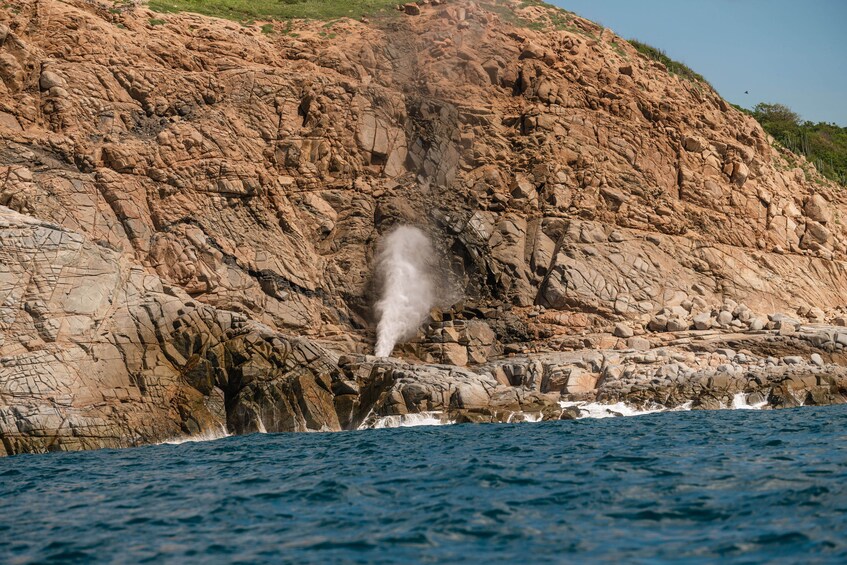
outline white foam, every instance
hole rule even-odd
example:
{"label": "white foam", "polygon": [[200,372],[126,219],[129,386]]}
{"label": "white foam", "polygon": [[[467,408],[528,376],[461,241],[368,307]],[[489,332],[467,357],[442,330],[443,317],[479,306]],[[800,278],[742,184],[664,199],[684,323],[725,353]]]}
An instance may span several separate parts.
{"label": "white foam", "polygon": [[218,430],[207,430],[202,433],[188,436],[174,438],[161,442],[160,445],[178,445],[193,442],[198,442],[211,441],[228,437],[231,435],[227,431],[224,426],[221,425]]}
{"label": "white foam", "polygon": [[748,395],[742,392],[741,392],[734,395],[731,407],[731,409],[761,409],[767,405],[767,400],[763,400],[757,403],[753,404],[748,404]]}
{"label": "white foam", "polygon": [[374,307],[379,317],[375,355],[379,357],[390,357],[396,343],[414,336],[434,304],[435,292],[432,267],[435,255],[431,242],[425,233],[419,229],[411,226],[399,226],[386,235],[381,242],[377,255],[377,269],[381,285],[382,296]]}
{"label": "white foam", "polygon": [[381,417],[370,423],[362,424],[359,429],[374,429],[395,428],[425,426],[439,426],[453,423],[442,419],[442,413],[438,412],[423,412],[403,415],[394,415]]}
{"label": "white foam", "polygon": [[[660,405],[652,405],[642,409],[637,408],[624,402],[609,404],[582,402],[567,402],[563,401],[558,403],[562,408],[577,407],[580,411],[579,419],[586,418],[603,418],[625,416],[636,416],[655,413],[691,410],[693,402],[689,401],[675,408],[667,408]],[[762,409],[768,405],[766,399],[754,404],[748,403],[748,396],[744,393],[736,393],[730,406],[720,405],[721,409],[744,409],[751,410]]]}
{"label": "white foam", "polygon": [[674,409],[670,409],[659,406],[653,406],[643,409],[639,409],[633,406],[623,402],[619,402],[612,404],[608,404],[585,402],[570,402],[562,401],[558,404],[563,408],[575,407],[579,409],[580,413],[579,418],[604,418],[626,416],[635,416],[661,412],[674,411],[690,409],[690,403],[681,406]]}

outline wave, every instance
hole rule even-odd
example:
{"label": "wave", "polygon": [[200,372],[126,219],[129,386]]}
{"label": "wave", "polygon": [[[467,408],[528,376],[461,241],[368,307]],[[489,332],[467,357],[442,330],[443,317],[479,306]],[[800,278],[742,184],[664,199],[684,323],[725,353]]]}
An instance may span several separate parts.
{"label": "wave", "polygon": [[424,426],[437,426],[455,423],[445,418],[447,416],[440,412],[434,411],[399,415],[393,415],[381,417],[369,423],[364,424],[358,429],[373,429],[396,428]]}
{"label": "wave", "polygon": [[[561,409],[578,408],[580,413],[577,419],[591,418],[596,419],[637,416],[656,413],[683,411],[691,410],[692,405],[691,401],[672,409],[656,404],[641,408],[622,402],[608,404],[583,401],[559,401]],[[445,413],[434,411],[385,416],[374,419],[366,418],[364,423],[359,426],[358,430],[398,428],[426,426],[440,426],[454,424]],[[231,436],[222,425],[219,430],[208,430],[204,433],[170,439],[160,444],[177,445],[189,442],[210,441]],[[768,402],[764,400],[752,404],[748,402],[749,395],[742,393],[736,393],[730,406],[722,406],[722,409],[736,409],[757,410],[765,408]],[[539,412],[513,412],[504,423],[532,423],[541,422],[544,416]],[[258,425],[258,433],[267,433],[260,419]]]}
{"label": "wave", "polygon": [[[668,412],[687,411],[692,409],[693,402],[689,401],[679,406],[671,408],[656,404],[640,407],[623,402],[607,404],[595,402],[579,401],[562,401],[558,404],[563,410],[569,408],[576,408],[580,411],[577,419],[599,419],[617,417],[626,417]],[[434,426],[447,425],[455,423],[447,418],[445,413],[434,411],[414,414],[385,416],[374,420],[362,425],[359,429],[377,429],[424,426]],[[767,401],[763,400],[752,404],[748,401],[749,395],[742,393],[737,393],[734,397],[730,406],[722,405],[722,409],[735,409],[758,410],[767,406]],[[541,413],[535,412],[516,412],[511,414],[505,423],[533,423],[542,421],[543,417]]]}
{"label": "wave", "polygon": [[586,418],[593,418],[598,419],[616,417],[636,416],[654,413],[685,410],[689,410],[691,406],[690,402],[676,408],[671,409],[660,405],[652,405],[645,408],[638,408],[624,402],[620,402],[609,404],[581,401],[562,401],[558,404],[563,408],[576,408],[580,411],[579,419]]}
{"label": "wave", "polygon": [[[558,403],[562,408],[575,407],[580,410],[579,419],[586,418],[601,418],[635,416],[657,413],[683,411],[692,410],[693,401],[689,401],[679,406],[671,408],[656,404],[641,408],[622,402],[610,404],[587,402],[563,402]],[[763,400],[750,404],[749,399],[750,395],[740,392],[735,394],[729,407],[721,403],[721,409],[732,409],[759,410],[767,407],[767,400]]]}
{"label": "wave", "polygon": [[730,407],[732,409],[763,409],[767,404],[767,400],[764,399],[756,403],[750,404],[749,401],[749,395],[742,392],[734,395],[732,403]]}
{"label": "wave", "polygon": [[221,425],[218,429],[210,429],[198,434],[173,438],[161,442],[157,445],[180,445],[186,443],[211,441],[232,436],[227,431],[224,426]]}

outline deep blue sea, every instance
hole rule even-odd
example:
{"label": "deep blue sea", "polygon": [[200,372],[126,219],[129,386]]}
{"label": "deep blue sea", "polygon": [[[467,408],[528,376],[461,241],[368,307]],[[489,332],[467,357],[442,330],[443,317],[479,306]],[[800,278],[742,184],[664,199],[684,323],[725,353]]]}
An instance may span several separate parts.
{"label": "deep blue sea", "polygon": [[0,563],[251,563],[566,562],[705,563],[724,562],[847,563],[847,406],[773,411],[674,412],[633,417],[526,424],[462,425],[312,434],[259,434],[211,441],[80,453],[17,456],[0,460]]}

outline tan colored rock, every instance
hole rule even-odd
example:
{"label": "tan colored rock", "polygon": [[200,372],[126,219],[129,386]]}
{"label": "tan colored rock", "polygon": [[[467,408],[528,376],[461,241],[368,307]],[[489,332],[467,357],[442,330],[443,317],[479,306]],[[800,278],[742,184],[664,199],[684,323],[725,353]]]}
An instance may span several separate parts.
{"label": "tan colored rock", "polygon": [[566,392],[570,394],[584,394],[594,390],[598,377],[598,375],[590,373],[580,369],[573,369],[570,374],[567,381]]}
{"label": "tan colored rock", "polygon": [[742,162],[737,162],[733,164],[731,175],[731,179],[733,183],[740,186],[744,185],[746,181],[749,174],[749,170],[746,164]]}
{"label": "tan colored rock", "polygon": [[[276,405],[264,404],[258,386],[246,388],[233,417],[243,431],[269,425],[279,429],[334,428],[330,406],[343,406],[345,424],[359,416],[354,400],[331,400],[324,367],[306,380],[288,378],[280,352],[319,341],[343,354],[370,348],[374,248],[383,232],[399,222],[425,226],[467,293],[484,304],[495,339],[479,335],[479,345],[459,343],[471,363],[482,363],[507,342],[514,356],[526,350],[606,343],[607,338],[574,336],[614,323],[645,324],[658,315],[688,319],[674,309],[698,294],[697,313],[733,298],[755,312],[790,311],[800,302],[831,311],[847,296],[845,229],[831,218],[847,217],[847,197],[813,170],[791,169],[792,156],[769,144],[765,132],[706,85],[693,85],[644,60],[628,45],[597,27],[574,15],[566,30],[544,30],[548,7],[515,3],[505,8],[530,26],[516,27],[485,4],[454,3],[397,20],[389,27],[347,19],[335,21],[333,38],[326,35],[323,22],[295,21],[292,34],[261,34],[257,28],[191,14],[167,14],[167,26],[149,26],[149,11],[142,4],[121,8],[121,28],[106,9],[85,0],[26,0],[12,22],[0,26],[0,203],[68,237],[53,256],[25,268],[17,250],[6,260],[22,272],[5,271],[3,307],[16,326],[3,327],[0,349],[13,377],[32,356],[56,371],[87,371],[94,385],[75,391],[79,400],[110,394],[107,404],[141,406],[157,430],[118,428],[122,438],[155,438],[175,427],[206,428],[222,414],[202,406],[221,396],[208,387],[213,361],[185,343],[205,343],[223,328],[237,336],[232,346],[256,361],[244,367],[252,379],[272,379]],[[150,370],[186,397],[135,401],[129,375]],[[93,354],[69,345],[64,362],[49,357],[76,336],[98,342]],[[137,311],[121,335],[109,308]],[[32,407],[30,430],[58,416]],[[185,337],[158,330],[180,319],[191,329]],[[395,394],[385,409],[414,409]],[[103,282],[75,288],[93,273],[103,274]],[[445,359],[441,344],[427,354],[434,363]],[[316,357],[331,368],[333,356],[325,351]],[[86,251],[72,264],[76,240]],[[753,325],[739,313],[729,324]],[[459,348],[445,357],[463,363]]]}
{"label": "tan colored rock", "polygon": [[538,195],[537,191],[530,181],[524,175],[519,175],[512,184],[511,197],[518,203],[525,203],[531,206],[537,206],[538,202]]}
{"label": "tan colored rock", "polygon": [[831,213],[827,201],[819,194],[814,194],[806,199],[803,210],[807,217],[822,224],[827,224],[831,219]]}
{"label": "tan colored rock", "polygon": [[[329,391],[329,377],[336,369],[323,349],[302,339],[287,338],[233,313],[219,311],[192,301],[185,293],[148,274],[111,249],[90,242],[81,236],[0,206],[0,294],[27,297],[20,302],[7,302],[0,309],[0,434],[8,453],[129,446],[192,434],[220,434],[227,430],[239,433],[259,429],[288,431],[340,429]],[[227,412],[217,399],[226,396]],[[268,404],[275,396],[282,404]],[[265,394],[278,389],[279,396]]]}
{"label": "tan colored rock", "polygon": [[524,45],[520,55],[520,59],[539,59],[543,58],[544,54],[544,48],[537,44],[532,42],[529,42]]}
{"label": "tan colored rock", "polygon": [[830,241],[831,233],[824,225],[813,220],[807,221],[804,235],[801,241],[801,247],[809,248],[814,244],[825,244]]}
{"label": "tan colored rock", "polygon": [[651,347],[649,340],[639,337],[632,337],[626,340],[627,347],[632,349],[639,350],[649,350]]}
{"label": "tan colored rock", "polygon": [[679,332],[684,331],[689,329],[689,323],[682,317],[677,316],[669,319],[666,328],[668,332]]}
{"label": "tan colored rock", "polygon": [[42,91],[48,91],[54,88],[67,86],[66,80],[56,73],[49,70],[46,70],[41,73],[39,80],[39,86]]}
{"label": "tan colored rock", "polygon": [[445,343],[442,345],[441,354],[442,355],[441,362],[443,363],[462,367],[468,365],[468,348],[457,343]]}
{"label": "tan colored rock", "polygon": [[650,331],[657,332],[662,332],[666,331],[668,323],[668,317],[663,315],[658,315],[651,319],[647,326]]}
{"label": "tan colored rock", "polygon": [[22,129],[20,124],[14,115],[4,112],[0,111],[0,128],[6,128],[15,131],[21,131]]}
{"label": "tan colored rock", "polygon": [[695,137],[688,137],[685,139],[684,146],[685,150],[691,152],[701,152],[704,147],[702,140]]}
{"label": "tan colored rock", "polygon": [[615,325],[613,332],[614,336],[626,339],[633,336],[633,331],[627,324],[619,323]]}
{"label": "tan colored rock", "polygon": [[474,345],[480,345],[484,346],[489,345],[493,345],[496,341],[496,335],[485,321],[478,320],[473,320],[467,323],[465,331],[469,344]]}

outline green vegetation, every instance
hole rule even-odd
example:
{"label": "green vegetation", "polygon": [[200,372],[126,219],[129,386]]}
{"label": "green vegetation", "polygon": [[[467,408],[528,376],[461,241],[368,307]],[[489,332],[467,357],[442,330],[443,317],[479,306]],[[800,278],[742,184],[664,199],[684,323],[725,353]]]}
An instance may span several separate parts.
{"label": "green vegetation", "polygon": [[372,15],[391,10],[397,5],[398,0],[150,0],[149,5],[152,10],[165,13],[182,12],[190,12],[242,22],[249,20],[289,20],[293,18],[303,18],[325,20],[346,17],[359,17],[363,15]]}
{"label": "green vegetation", "polygon": [[502,0],[496,0],[493,2],[484,2],[480,4],[480,7],[499,16],[501,20],[515,26],[538,30],[543,29],[543,23],[529,20],[522,18],[516,14],[513,8],[509,3]]}
{"label": "green vegetation", "polygon": [[268,23],[263,25],[262,24],[261,29],[262,33],[266,34],[270,34],[274,32],[274,25],[270,23]]}
{"label": "green vegetation", "polygon": [[150,25],[153,26],[163,25],[166,24],[166,21],[162,19],[150,19],[149,22]]}
{"label": "green vegetation", "polygon": [[803,155],[814,164],[818,171],[826,177],[847,187],[847,128],[824,122],[814,123],[807,121],[802,122],[797,114],[783,104],[767,103],[759,103],[754,107],[752,114],[767,132],[771,135],[782,145],[794,153]]}
{"label": "green vegetation", "polygon": [[[511,0],[490,0],[480,3],[480,7],[499,16],[503,21],[513,25],[538,31],[549,30],[567,31],[585,36],[591,39],[598,39],[594,34],[581,28],[573,23],[575,15],[571,12],[539,0],[522,0],[518,2]],[[538,20],[530,20],[522,17],[515,11],[531,6],[538,6],[546,9],[546,13]]]}
{"label": "green vegetation", "polygon": [[753,115],[752,111],[741,106],[737,104],[730,103],[731,106],[737,110],[745,114],[751,115],[752,116]]}
{"label": "green vegetation", "polygon": [[293,31],[293,23],[290,19],[285,22],[285,26],[281,33],[284,35],[292,37],[299,37],[299,34]]}
{"label": "green vegetation", "polygon": [[635,39],[631,39],[627,41],[640,53],[653,60],[660,62],[667,68],[669,72],[691,81],[698,82],[711,86],[702,75],[695,72],[683,63],[673,60],[662,50],[651,46]]}
{"label": "green vegetation", "polygon": [[622,46],[613,38],[610,43],[614,51],[621,57],[628,60],[629,58],[626,53]]}

